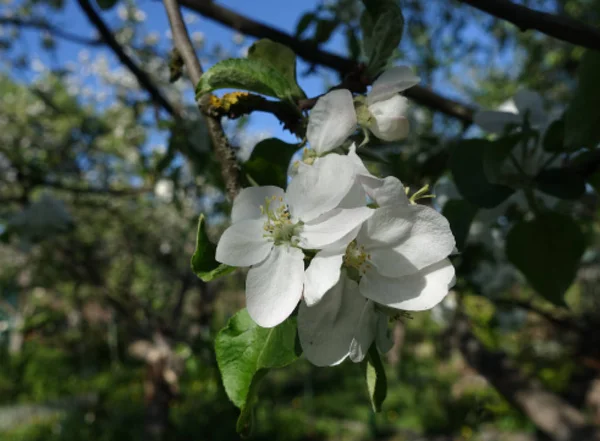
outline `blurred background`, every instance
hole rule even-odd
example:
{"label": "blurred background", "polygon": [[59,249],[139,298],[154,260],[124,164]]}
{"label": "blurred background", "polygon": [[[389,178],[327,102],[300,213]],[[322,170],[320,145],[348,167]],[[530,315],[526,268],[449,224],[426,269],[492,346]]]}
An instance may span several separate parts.
{"label": "blurred background", "polygon": [[[213,351],[213,338],[231,315],[244,306],[244,272],[205,284],[189,270],[199,213],[205,213],[214,241],[227,226],[229,207],[204,124],[199,115],[188,79],[169,82],[170,33],[162,4],[154,0],[121,0],[104,11],[92,0],[0,0],[0,441],[238,440],[235,430],[238,411],[224,393]],[[590,185],[580,201],[558,201],[554,208],[578,219],[589,246],[566,299],[568,307],[558,307],[537,296],[504,255],[504,239],[511,223],[527,214],[518,198],[490,210],[479,210],[465,232],[466,242],[455,262],[460,275],[456,289],[434,310],[401,318],[394,325],[395,346],[385,357],[390,392],[381,414],[372,414],[360,366],[347,362],[336,368],[315,368],[303,359],[285,369],[271,372],[262,383],[253,440],[350,440],[381,439],[403,441],[499,440],[530,441],[557,439],[542,421],[572,410],[600,425],[600,317],[597,197]],[[403,0],[406,28],[396,61],[413,66],[425,85],[447,99],[466,104],[463,117],[439,106],[411,101],[412,136],[404,142],[380,147],[375,151],[387,161],[371,164],[376,171],[396,176],[415,189],[429,183],[437,196],[433,203],[439,209],[458,195],[448,172],[448,140],[482,135],[470,122],[470,109],[499,107],[523,87],[541,93],[550,112],[564,109],[584,50],[535,32],[520,32],[516,27],[454,0]],[[282,31],[316,49],[357,61],[361,1],[349,0],[287,2],[230,0],[217,2],[185,0],[184,18],[204,68],[227,57],[243,57],[254,38],[239,19],[227,21],[227,10]],[[257,114],[223,122],[241,161],[247,160],[257,141],[275,136],[289,142],[298,142],[272,115]],[[565,14],[594,26],[600,25],[600,0],[528,0],[518,2],[543,11]],[[298,63],[299,82],[309,96],[316,96],[340,81],[337,70],[307,56]],[[463,329],[465,315],[471,328]]]}

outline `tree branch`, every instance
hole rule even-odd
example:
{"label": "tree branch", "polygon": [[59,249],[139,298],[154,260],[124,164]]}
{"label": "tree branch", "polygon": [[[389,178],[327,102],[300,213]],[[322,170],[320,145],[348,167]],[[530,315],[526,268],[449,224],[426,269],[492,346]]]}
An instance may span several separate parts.
{"label": "tree branch", "polygon": [[94,46],[104,45],[101,39],[92,39],[79,36],[80,35],[73,34],[49,23],[39,20],[26,20],[15,17],[0,17],[0,24],[17,26],[25,28],[32,28],[46,31],[60,38],[79,44]]}
{"label": "tree branch", "polygon": [[480,373],[508,401],[527,415],[535,425],[551,439],[557,441],[573,441],[577,440],[594,441],[600,441],[600,430],[587,425],[583,414],[557,395],[545,389],[539,381],[528,377],[519,370],[503,352],[493,352],[487,349],[472,332],[466,317],[460,311],[453,329],[459,348],[469,365]]}
{"label": "tree branch", "polygon": [[95,10],[89,0],[78,0],[78,3],[89,20],[97,29],[101,37],[117,56],[122,63],[130,70],[137,79],[141,87],[145,89],[150,95],[153,101],[162,107],[172,116],[178,116],[178,112],[164,96],[153,82],[146,72],[145,72],[126,54],[121,46],[117,41],[111,31],[104,22],[100,16]]}
{"label": "tree branch", "polygon": [[[199,108],[205,118],[216,157],[221,167],[221,172],[229,198],[233,200],[240,190],[239,169],[234,153],[230,146],[218,117],[212,115],[210,111],[210,94],[206,94],[199,101]],[[195,52],[181,14],[177,0],[162,0],[168,16],[175,46],[181,55],[194,87],[198,84],[203,73],[201,65]]]}
{"label": "tree branch", "polygon": [[[211,1],[199,0],[179,0],[182,5],[201,14],[206,17],[245,34],[258,38],[268,38],[290,47],[296,54],[308,62],[325,66],[339,72],[342,77],[356,71],[358,67],[355,62],[347,58],[319,49],[318,45],[306,40],[302,40],[277,29],[250,19],[231,10],[218,5]],[[405,95],[420,104],[460,120],[467,124],[472,124],[474,109],[458,102],[444,97],[425,87],[415,86],[405,91]]]}
{"label": "tree branch", "polygon": [[600,30],[568,17],[565,17],[543,12],[533,10],[527,7],[504,0],[458,0],[494,16],[507,21],[515,25],[522,31],[533,29],[560,40],[591,49],[600,50]]}

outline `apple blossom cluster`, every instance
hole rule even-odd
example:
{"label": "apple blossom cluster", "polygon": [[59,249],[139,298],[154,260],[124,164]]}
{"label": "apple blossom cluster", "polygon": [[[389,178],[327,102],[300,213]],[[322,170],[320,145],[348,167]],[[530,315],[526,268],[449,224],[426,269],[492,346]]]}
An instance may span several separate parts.
{"label": "apple blossom cluster", "polygon": [[347,358],[355,362],[362,361],[373,342],[382,353],[393,346],[388,331],[389,318],[403,310],[416,311],[429,309],[441,302],[454,284],[455,271],[448,257],[455,248],[455,241],[447,220],[434,209],[415,203],[415,197],[409,198],[403,184],[395,177],[378,178],[369,172],[356,152],[354,143],[346,154],[334,153],[355,132],[358,123],[381,139],[398,139],[407,136],[406,99],[397,94],[420,81],[407,67],[395,67],[382,74],[366,97],[354,98],[349,90],[334,90],[320,98],[311,112],[307,129],[307,138],[311,148],[306,152],[286,190],[273,186],[252,187],[242,190],[234,201],[231,216],[232,225],[223,233],[216,250],[216,260],[227,265],[249,268],[246,283],[247,312],[260,327],[273,327],[283,322],[298,308],[297,323],[300,342],[307,359],[318,366],[337,365]]}

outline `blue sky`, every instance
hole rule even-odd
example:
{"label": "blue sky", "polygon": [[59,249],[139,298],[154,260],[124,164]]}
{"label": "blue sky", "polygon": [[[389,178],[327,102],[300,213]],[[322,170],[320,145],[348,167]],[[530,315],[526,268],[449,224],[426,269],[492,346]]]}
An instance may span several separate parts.
{"label": "blue sky", "polygon": [[[308,0],[301,2],[287,2],[283,8],[281,1],[273,0],[250,1],[246,0],[227,0],[218,2],[223,6],[288,32],[293,32],[297,21],[303,13],[316,7],[317,0]],[[59,49],[57,58],[53,58],[40,47],[40,32],[36,30],[28,30],[23,33],[20,43],[31,59],[37,58],[48,66],[63,66],[68,62],[79,64],[80,51],[85,50],[92,59],[102,53],[107,54],[111,67],[119,66],[119,62],[109,49],[103,46],[97,47],[88,47],[58,39]],[[191,10],[183,9],[184,16],[197,18],[188,27],[190,34],[202,31],[208,48],[217,43],[232,51],[234,56],[239,54],[240,48],[251,44],[253,40],[246,38],[241,46],[234,43],[233,38],[236,33],[228,28],[201,16]],[[96,37],[95,30],[74,0],[67,0],[64,10],[61,14],[52,14],[49,18],[51,22],[66,31],[85,37]],[[161,37],[160,47],[166,51],[170,48],[169,40],[166,36],[169,28],[164,9],[160,1],[150,0],[142,0],[135,3],[136,7],[144,12],[145,18],[141,27],[147,32],[157,32]],[[288,133],[284,132],[279,128],[279,124],[271,115],[256,114],[251,118],[250,131],[268,131],[289,141],[295,139]],[[326,86],[322,76],[311,75],[298,79],[308,96],[313,96],[322,92]],[[101,13],[106,23],[112,28],[117,28],[123,23],[118,14],[118,7]],[[335,35],[323,48],[343,55],[345,51],[345,44],[341,35]],[[16,0],[11,3],[0,6],[0,15],[14,14]],[[308,66],[299,59],[298,72],[304,71]],[[20,80],[30,81],[36,74],[30,73]],[[92,79],[86,80],[89,87],[93,88],[97,86]],[[336,78],[332,73],[331,80],[335,82]],[[121,0],[120,5],[126,4]]]}

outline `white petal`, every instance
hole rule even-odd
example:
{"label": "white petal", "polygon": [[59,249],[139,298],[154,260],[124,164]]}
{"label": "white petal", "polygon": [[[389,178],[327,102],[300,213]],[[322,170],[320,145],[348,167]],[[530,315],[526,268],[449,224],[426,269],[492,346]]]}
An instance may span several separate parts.
{"label": "white petal", "polygon": [[408,136],[410,125],[406,116],[408,107],[408,100],[404,97],[399,95],[395,95],[390,98],[370,104],[368,108],[373,117],[372,121],[368,128],[376,136],[380,139],[386,141],[397,141],[405,138]]}
{"label": "white petal", "polygon": [[234,200],[231,215],[232,223],[249,219],[257,219],[265,217],[261,213],[260,206],[264,206],[266,199],[275,196],[277,199],[284,196],[284,190],[275,186],[263,186],[259,187],[251,187],[243,189]]}
{"label": "white petal", "polygon": [[264,221],[260,219],[252,219],[250,220],[242,220],[230,226],[222,235],[218,242],[215,259],[219,262],[233,266],[248,266],[260,263],[267,257],[273,246],[273,242],[268,241],[264,236]]}
{"label": "white petal", "polygon": [[371,90],[367,95],[367,102],[369,105],[378,101],[386,100],[394,95],[415,85],[420,82],[420,78],[414,74],[410,68],[406,66],[396,66],[386,70],[374,83]]}
{"label": "white petal", "polygon": [[406,231],[400,223],[393,227],[400,227],[397,231],[402,230],[404,234],[395,240],[390,240],[386,246],[378,246],[370,251],[372,264],[376,267],[379,273],[388,277],[400,277],[415,272],[442,260],[451,254],[455,247],[455,240],[446,218],[433,209],[423,206],[413,205],[392,210],[402,219],[410,219],[410,229]]}
{"label": "white petal", "polygon": [[363,186],[357,178],[349,191],[346,196],[342,199],[338,205],[338,208],[352,208],[363,207],[367,205],[367,195]]}
{"label": "white petal", "polygon": [[511,113],[498,111],[477,111],[474,115],[474,123],[490,133],[501,134],[504,132],[505,128],[508,124],[522,124],[523,120],[522,116]]}
{"label": "white petal", "polygon": [[357,237],[357,242],[368,250],[385,247],[389,247],[407,237],[411,230],[417,211],[409,210],[407,206],[397,205],[377,208],[372,216],[363,226]]}
{"label": "white petal", "polygon": [[310,362],[318,366],[327,366],[339,364],[348,356],[351,343],[354,337],[360,317],[367,300],[359,294],[357,283],[342,275],[338,283],[326,293],[321,302],[309,308],[303,301],[300,305],[298,316],[298,333],[301,345],[305,355]]}
{"label": "white petal", "polygon": [[330,290],[339,280],[340,276],[344,253],[337,250],[327,251],[329,250],[322,250],[315,255],[305,273],[305,281],[303,298],[308,306],[312,306],[320,301],[326,292]]}
{"label": "white petal", "polygon": [[292,218],[308,222],[329,211],[336,208],[352,187],[355,180],[354,165],[348,157],[336,154],[329,154],[319,160],[312,166],[293,177],[287,189],[285,199],[290,208]]}
{"label": "white petal", "polygon": [[[348,209],[335,209],[304,225],[300,235],[300,247],[307,249],[320,249],[337,241],[345,236],[372,216],[375,210],[367,207],[360,207]],[[351,237],[350,241],[355,238]]]}
{"label": "white petal", "polygon": [[379,207],[383,207],[397,205],[409,206],[409,200],[406,194],[405,188],[402,184],[400,180],[392,176],[381,179],[375,177],[359,176],[359,180],[362,184],[368,196],[376,202]]}
{"label": "white petal", "polygon": [[447,294],[454,283],[454,268],[448,258],[428,267],[414,274],[397,278],[390,278],[379,275],[375,270],[368,270],[361,279],[359,287],[361,294],[376,302],[393,308],[416,311],[429,309],[440,303]]}
{"label": "white petal", "polygon": [[529,121],[531,125],[535,127],[544,124],[546,117],[542,97],[536,92],[528,90],[519,90],[514,98],[515,104],[522,119],[527,112],[529,113]]}
{"label": "white petal", "polygon": [[347,156],[352,162],[355,168],[355,173],[358,175],[373,176],[368,170],[361,159],[356,152],[356,145],[354,142],[350,147]]}
{"label": "white petal", "polygon": [[353,362],[361,362],[366,356],[370,347],[375,339],[377,328],[377,323],[378,315],[375,309],[375,304],[371,301],[367,301],[364,306],[363,310],[355,330],[354,337],[350,346],[350,357]]}
{"label": "white petal", "polygon": [[283,322],[295,309],[301,297],[304,283],[304,256],[301,250],[283,245],[284,246],[275,246],[267,259],[259,265],[252,268],[248,273],[246,283],[246,293],[247,309],[250,316],[259,326],[267,328],[273,327]]}
{"label": "white petal", "polygon": [[352,95],[347,89],[338,89],[330,92],[318,99],[316,104],[310,112],[309,121],[306,134],[310,146],[320,155],[330,151],[341,145],[356,129],[357,121]]}

